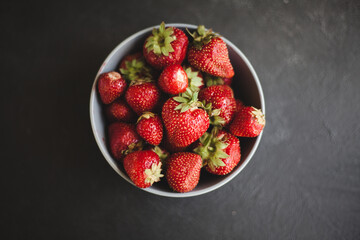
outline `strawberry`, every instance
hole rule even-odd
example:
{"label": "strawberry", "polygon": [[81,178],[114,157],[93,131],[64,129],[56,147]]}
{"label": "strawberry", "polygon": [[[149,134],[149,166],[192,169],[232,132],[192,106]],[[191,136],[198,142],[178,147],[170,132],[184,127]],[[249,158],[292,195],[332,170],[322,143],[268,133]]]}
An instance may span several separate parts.
{"label": "strawberry", "polygon": [[225,175],[231,172],[234,168],[240,161],[240,143],[238,139],[233,135],[229,133],[222,130],[219,131],[217,128],[213,128],[211,133],[206,132],[200,139],[200,145],[196,148],[193,151],[201,156],[203,161],[203,164],[206,165],[205,169],[209,172],[213,174],[220,175]]}
{"label": "strawberry", "polygon": [[186,73],[182,67],[178,64],[176,64],[165,67],[160,76],[158,80],[158,84],[161,89],[166,93],[176,95],[185,92],[185,91],[188,86],[188,78]]}
{"label": "strawberry", "polygon": [[200,156],[196,154],[188,152],[179,152],[171,155],[167,162],[166,178],[169,185],[174,191],[181,192],[188,192],[194,189],[198,183],[200,176],[200,172],[202,165],[202,160]]}
{"label": "strawberry", "polygon": [[234,75],[234,71],[230,61],[227,47],[225,42],[217,35],[210,30],[206,31],[204,26],[200,25],[197,30],[197,31],[193,33],[188,33],[193,37],[193,41],[188,51],[188,62],[194,67],[212,75],[221,77],[226,78],[232,78]]}
{"label": "strawberry", "polygon": [[119,68],[120,71],[123,77],[130,82],[136,81],[139,82],[139,81],[146,82],[151,82],[155,75],[152,69],[148,66],[143,57],[141,53],[136,53],[134,54],[125,56],[121,62]]}
{"label": "strawberry", "polygon": [[209,118],[205,110],[198,108],[202,105],[197,99],[198,92],[193,93],[188,88],[185,93],[180,96],[169,98],[165,103],[162,110],[162,118],[170,140],[174,146],[179,147],[185,147],[189,145],[195,141],[201,136],[205,133],[209,126]]}
{"label": "strawberry", "polygon": [[98,79],[98,89],[100,96],[101,99],[104,104],[108,104],[112,102],[119,97],[124,93],[127,85],[126,82],[119,73],[112,71],[113,72],[109,72],[101,74]]}
{"label": "strawberry", "polygon": [[231,86],[233,78],[232,77],[230,78],[223,78],[223,81],[225,85]]}
{"label": "strawberry", "polygon": [[144,83],[140,83],[132,85],[129,86],[125,94],[125,98],[130,107],[139,115],[144,112],[147,111],[152,111],[156,106],[160,98],[160,91],[154,83],[150,82],[146,82]]}
{"label": "strawberry", "polygon": [[231,133],[239,137],[254,137],[258,136],[261,132],[265,125],[265,117],[261,110],[254,107],[250,107],[246,106],[248,107],[243,107],[235,116],[233,122],[231,123],[229,128]]}
{"label": "strawberry", "polygon": [[198,91],[203,88],[205,87],[205,86],[202,74],[201,72],[197,70],[190,66],[185,66],[183,67],[187,75],[188,79],[188,85],[189,87],[193,92]]}
{"label": "strawberry", "polygon": [[184,59],[185,58],[188,44],[188,39],[184,32],[177,28],[173,27],[165,27],[165,23],[163,21],[158,29],[154,28],[151,35],[146,39],[143,48],[143,54],[147,62],[152,66],[157,69],[162,69],[167,66],[175,64],[181,64]]}
{"label": "strawberry", "polygon": [[236,103],[236,108],[235,112],[237,113],[238,112],[245,106],[243,102],[241,100],[237,99],[235,99]]}
{"label": "strawberry", "polygon": [[110,122],[118,121],[127,122],[135,122],[136,118],[136,115],[130,107],[129,107],[125,101],[121,99],[118,99],[106,106],[105,110],[107,118]]}
{"label": "strawberry", "polygon": [[165,130],[163,139],[164,139],[161,144],[164,148],[165,149],[169,152],[173,153],[178,152],[182,152],[187,150],[188,146],[182,147],[176,147],[173,142],[169,139],[168,135]]}
{"label": "strawberry", "polygon": [[154,151],[150,150],[143,150],[141,151],[137,151],[130,153],[125,157],[123,162],[125,171],[135,185],[140,188],[146,188],[151,186],[155,182],[160,181],[160,178],[164,176],[161,172],[162,171],[161,166],[162,164],[158,155]]}
{"label": "strawberry", "polygon": [[225,85],[215,85],[202,89],[199,93],[199,100],[204,101],[208,104],[211,104],[211,112],[209,112],[210,117],[210,123],[214,125],[220,125],[225,126],[230,123],[234,116],[236,109],[236,102],[234,98],[233,99],[233,94],[232,90],[229,86]]}
{"label": "strawberry", "polygon": [[132,151],[138,148],[142,147],[141,139],[139,135],[137,133],[135,127],[135,125],[121,122],[115,122],[111,124],[110,124],[108,128],[109,138],[109,143],[112,154],[116,160],[121,160],[123,156]]}
{"label": "strawberry", "polygon": [[234,98],[234,94],[232,88],[226,85],[214,85],[206,88],[199,92],[199,98],[206,99],[213,98],[211,97],[218,96],[223,97]]}
{"label": "strawberry", "polygon": [[150,112],[144,112],[139,118],[136,125],[136,129],[138,134],[146,141],[150,144],[153,145],[159,145],[161,142],[163,135],[163,127],[161,119],[159,116],[154,114]]}

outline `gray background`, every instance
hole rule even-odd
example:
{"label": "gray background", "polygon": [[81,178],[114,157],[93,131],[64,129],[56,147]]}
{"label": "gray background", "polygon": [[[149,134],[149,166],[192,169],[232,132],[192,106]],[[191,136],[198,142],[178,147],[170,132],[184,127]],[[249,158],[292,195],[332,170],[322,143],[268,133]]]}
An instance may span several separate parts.
{"label": "gray background", "polygon": [[[107,2],[65,2],[1,1],[0,13],[1,39],[0,49],[1,69],[1,176],[1,239],[320,239],[360,239],[360,32],[360,1],[216,1],[117,1]],[[93,79],[101,63],[112,49],[128,36],[146,27],[158,24],[162,21],[205,24],[230,40],[244,52],[258,73],[265,94],[267,124],[258,150],[249,164],[234,180],[218,190],[198,197],[179,199],[159,197],[137,189],[118,176],[103,158],[94,140],[89,121],[88,104]]]}

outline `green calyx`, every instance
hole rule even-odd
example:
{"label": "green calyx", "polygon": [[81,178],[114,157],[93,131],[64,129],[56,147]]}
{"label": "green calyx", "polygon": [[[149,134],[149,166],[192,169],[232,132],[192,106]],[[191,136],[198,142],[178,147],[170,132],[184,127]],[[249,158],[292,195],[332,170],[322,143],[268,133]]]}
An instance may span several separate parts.
{"label": "green calyx", "polygon": [[143,150],[144,143],[142,142],[144,141],[140,141],[136,143],[131,143],[126,150],[123,150],[122,153],[124,156],[128,154],[136,151]]}
{"label": "green calyx", "polygon": [[224,80],[220,77],[213,76],[208,74],[207,73],[204,77],[205,81],[207,87],[215,85],[224,85]]}
{"label": "green calyx", "polygon": [[173,33],[174,33],[173,28],[169,27],[165,29],[165,24],[163,21],[158,29],[154,28],[152,32],[152,34],[147,40],[145,46],[148,52],[153,51],[155,54],[160,55],[168,56],[170,52],[174,52],[174,50],[171,44],[176,38]]}
{"label": "green calyx", "polygon": [[200,88],[203,84],[203,80],[198,75],[199,72],[197,71],[193,71],[191,67],[186,67],[188,68],[184,69],[187,75],[189,83],[189,87],[191,91],[195,92],[200,90]]}
{"label": "green calyx", "polygon": [[210,122],[210,124],[214,126],[218,126],[220,127],[224,125],[225,124],[225,120],[221,117],[219,116],[221,112],[221,109],[213,109],[212,103],[207,103],[204,101],[203,100],[202,104],[204,107],[204,109],[208,114]]}
{"label": "green calyx", "polygon": [[188,30],[187,31],[189,34],[193,39],[192,45],[196,48],[199,49],[201,49],[203,45],[204,45],[208,44],[211,40],[211,39],[219,36],[218,34],[214,33],[211,29],[207,30],[205,29],[204,25],[199,25],[196,31],[192,33]]}
{"label": "green calyx", "polygon": [[145,181],[145,183],[150,183],[151,185],[155,182],[159,182],[161,177],[165,176],[162,174],[161,173],[162,169],[161,168],[162,163],[161,162],[157,163],[159,164],[153,163],[150,169],[146,169],[145,172],[146,176]]}
{"label": "green calyx", "polygon": [[133,59],[132,61],[127,61],[125,62],[126,68],[120,68],[120,71],[122,75],[126,80],[130,81],[130,84],[139,83],[150,82],[154,81],[151,73],[151,69],[146,65],[145,61]]}
{"label": "green calyx", "polygon": [[166,159],[168,158],[169,154],[170,153],[166,153],[168,152],[162,150],[159,146],[155,146],[152,150],[153,151],[158,155],[160,159],[163,164],[164,165]]}
{"label": "green calyx", "polygon": [[185,92],[180,94],[179,96],[173,97],[174,100],[180,104],[175,107],[175,110],[179,110],[182,112],[180,113],[185,112],[189,110],[197,109],[199,107],[203,107],[203,104],[199,101],[198,100],[198,91],[193,91],[189,88],[187,88]]}
{"label": "green calyx", "polygon": [[213,171],[217,167],[225,166],[225,163],[221,160],[229,157],[229,155],[224,152],[224,149],[226,149],[228,145],[226,142],[225,135],[223,134],[218,135],[218,128],[214,127],[210,133],[207,132],[199,139],[201,144],[196,148],[193,151],[201,156],[203,161],[203,166],[208,165]]}
{"label": "green calyx", "polygon": [[137,123],[142,119],[147,119],[155,117],[156,114],[155,114],[151,112],[145,112],[138,118]]}

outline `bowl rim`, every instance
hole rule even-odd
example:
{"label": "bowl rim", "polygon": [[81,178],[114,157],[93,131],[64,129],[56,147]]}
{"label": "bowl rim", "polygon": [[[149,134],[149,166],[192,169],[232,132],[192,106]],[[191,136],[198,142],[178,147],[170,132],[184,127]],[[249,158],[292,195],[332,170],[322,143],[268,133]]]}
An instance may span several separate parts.
{"label": "bowl rim", "polygon": [[[96,142],[101,152],[108,163],[121,177],[131,184],[136,187],[133,182],[129,179],[127,175],[122,172],[114,162],[106,147],[103,147],[103,143],[95,128],[95,116],[92,110],[94,108],[96,89],[96,84],[98,77],[107,63],[121,47],[136,38],[148,32],[150,33],[153,29],[159,27],[159,25],[155,25],[144,29],[137,32],[128,37],[117,45],[110,53],[103,62],[96,75],[91,89],[89,109],[91,126]],[[263,130],[258,137],[257,137],[253,147],[246,158],[236,170],[219,182],[215,184],[200,190],[187,192],[188,193],[166,192],[150,187],[148,188],[140,188],[143,190],[150,193],[161,196],[179,198],[191,197],[201,195],[216,190],[230,181],[242,171],[252,158],[257,149],[262,137]],[[237,48],[234,44],[224,37],[221,36],[225,43],[233,49],[243,60],[250,71],[255,81],[260,99],[261,109],[265,115],[265,103],[264,96],[260,82],[256,73],[250,62],[240,49]],[[196,29],[197,25],[182,23],[168,23],[165,25],[180,28],[189,28]]]}

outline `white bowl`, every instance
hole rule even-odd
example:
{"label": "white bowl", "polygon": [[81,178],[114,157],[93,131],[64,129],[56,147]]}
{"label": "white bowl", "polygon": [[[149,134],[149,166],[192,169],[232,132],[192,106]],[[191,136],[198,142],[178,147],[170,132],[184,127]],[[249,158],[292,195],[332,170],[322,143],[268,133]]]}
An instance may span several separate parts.
{"label": "white bowl", "polygon": [[[95,139],[103,155],[112,168],[124,179],[135,186],[126,174],[122,166],[118,165],[116,161],[112,156],[107,145],[107,132],[106,121],[102,110],[103,105],[97,92],[97,82],[98,76],[102,73],[115,70],[117,69],[122,58],[128,54],[141,50],[146,37],[151,34],[152,29],[159,26],[153,26],[140,31],[132,35],[123,41],[110,53],[101,66],[96,76],[92,87],[90,99],[90,116],[91,124]],[[222,186],[227,183],[240,173],[248,163],[256,151],[262,135],[262,132],[257,138],[241,138],[241,161],[230,174],[223,176],[212,175],[203,171],[201,174],[199,183],[193,191],[185,193],[178,193],[173,191],[168,187],[165,179],[155,184],[151,187],[143,190],[154,194],[169,197],[187,197],[200,195],[214,190]],[[261,109],[265,114],[265,105],[264,98],[260,82],[255,71],[250,63],[243,53],[233,44],[223,36],[222,39],[226,42],[229,52],[229,56],[235,71],[235,75],[232,85],[236,98],[243,100],[246,105],[250,105]],[[184,30],[187,28],[192,31],[198,26],[187,24],[175,23],[173,24],[166,24],[166,26],[173,26]]]}

